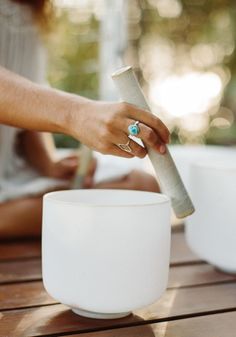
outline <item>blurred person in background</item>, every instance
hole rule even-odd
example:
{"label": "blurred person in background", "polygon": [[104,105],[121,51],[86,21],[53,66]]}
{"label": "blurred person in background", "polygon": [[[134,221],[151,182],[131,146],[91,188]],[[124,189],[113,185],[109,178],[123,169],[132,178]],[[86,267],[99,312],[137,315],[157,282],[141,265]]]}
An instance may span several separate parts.
{"label": "blurred person in background", "polygon": [[[54,155],[55,149],[51,135],[29,130],[24,130],[0,124],[0,237],[4,238],[13,237],[38,236],[41,230],[42,196],[45,192],[61,189],[70,188],[76,174],[79,163],[79,158],[73,155],[57,160]],[[46,64],[46,55],[41,40],[47,29],[52,12],[52,7],[50,1],[44,0],[36,0],[32,1],[26,0],[0,0],[0,66],[1,66],[38,84],[45,84]],[[93,160],[84,184],[84,188],[112,188],[145,190],[158,192],[159,188],[154,178],[145,172],[133,170],[121,177],[113,178],[113,181],[95,184],[93,178],[96,168],[96,162]],[[143,148],[140,153],[126,154],[117,148],[115,154],[126,157],[132,157],[136,155],[143,158],[146,152]]]}

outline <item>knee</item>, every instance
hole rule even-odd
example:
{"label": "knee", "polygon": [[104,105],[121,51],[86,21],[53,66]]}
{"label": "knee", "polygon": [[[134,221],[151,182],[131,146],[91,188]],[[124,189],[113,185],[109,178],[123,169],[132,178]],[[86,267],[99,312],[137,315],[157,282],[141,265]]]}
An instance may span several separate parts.
{"label": "knee", "polygon": [[147,191],[154,192],[160,192],[160,189],[158,184],[155,178],[151,175],[143,171],[142,171],[135,170],[131,172],[129,176],[129,188],[131,189]]}

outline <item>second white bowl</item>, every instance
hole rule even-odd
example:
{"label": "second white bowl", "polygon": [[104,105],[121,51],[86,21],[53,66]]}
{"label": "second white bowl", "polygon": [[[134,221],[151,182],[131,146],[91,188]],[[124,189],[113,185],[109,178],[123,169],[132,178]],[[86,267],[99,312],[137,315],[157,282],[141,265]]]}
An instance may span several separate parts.
{"label": "second white bowl", "polygon": [[192,165],[190,172],[190,186],[193,202],[197,205],[195,213],[188,219],[185,227],[187,240],[190,248],[202,258],[225,272],[236,273],[236,180],[236,159],[232,157],[232,159],[216,159],[206,160],[201,163],[196,163]]}

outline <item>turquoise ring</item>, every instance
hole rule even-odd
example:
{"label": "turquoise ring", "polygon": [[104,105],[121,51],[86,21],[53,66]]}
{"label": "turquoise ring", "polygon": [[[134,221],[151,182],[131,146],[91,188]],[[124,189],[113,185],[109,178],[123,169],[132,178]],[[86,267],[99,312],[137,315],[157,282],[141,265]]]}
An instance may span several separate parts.
{"label": "turquoise ring", "polygon": [[139,121],[137,121],[133,124],[130,124],[128,127],[129,134],[133,136],[137,136],[139,134],[140,130],[139,126],[137,125],[139,125]]}

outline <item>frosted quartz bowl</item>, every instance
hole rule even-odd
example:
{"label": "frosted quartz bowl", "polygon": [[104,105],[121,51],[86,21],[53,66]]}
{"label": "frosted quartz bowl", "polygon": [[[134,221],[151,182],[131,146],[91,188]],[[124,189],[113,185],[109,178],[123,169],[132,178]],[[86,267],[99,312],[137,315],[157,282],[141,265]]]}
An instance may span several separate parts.
{"label": "frosted quartz bowl", "polygon": [[83,316],[98,318],[119,318],[127,315],[132,311],[157,301],[166,289],[168,278],[170,247],[170,201],[166,196],[155,193],[134,191],[108,190],[75,190],[54,192],[44,195],[43,206],[42,261],[44,286],[51,296],[62,303],[71,307],[74,312]]}
{"label": "frosted quartz bowl", "polygon": [[173,145],[169,147],[170,151],[173,158],[183,180],[186,187],[191,196],[190,172],[191,164],[204,162],[206,160],[224,160],[224,158],[231,158],[236,157],[236,148],[223,146],[207,145]]}
{"label": "frosted quartz bowl", "polygon": [[236,273],[236,185],[236,159],[232,155],[232,159],[210,160],[203,163],[193,164],[190,171],[190,182],[193,202],[197,205],[195,213],[188,219],[185,228],[187,241],[191,249],[202,258],[223,271],[231,273]]}

